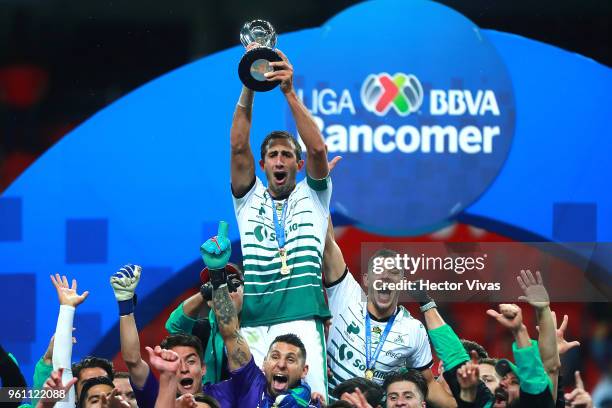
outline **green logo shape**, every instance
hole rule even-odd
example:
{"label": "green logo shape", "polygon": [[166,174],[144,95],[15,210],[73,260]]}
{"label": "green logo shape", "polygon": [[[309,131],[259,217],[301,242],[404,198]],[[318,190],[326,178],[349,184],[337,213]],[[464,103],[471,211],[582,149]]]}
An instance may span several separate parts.
{"label": "green logo shape", "polygon": [[[262,242],[264,239],[264,233],[267,238],[267,232],[265,231],[263,226],[259,225],[254,230],[254,234],[256,238],[259,242]],[[263,234],[262,232],[263,229]]]}
{"label": "green logo shape", "polygon": [[351,323],[347,328],[347,333],[356,335],[358,334],[360,330],[358,326],[357,326],[355,322],[351,322]]}

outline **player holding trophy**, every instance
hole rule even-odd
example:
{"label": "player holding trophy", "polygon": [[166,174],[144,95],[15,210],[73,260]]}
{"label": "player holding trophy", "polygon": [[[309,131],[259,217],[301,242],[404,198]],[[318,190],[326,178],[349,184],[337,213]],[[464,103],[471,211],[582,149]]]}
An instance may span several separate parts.
{"label": "player holding trophy", "polygon": [[[307,161],[303,161],[301,148],[295,137],[285,131],[271,131],[261,144],[259,166],[266,174],[267,186],[255,175],[255,162],[249,141],[251,125],[254,91],[244,86],[234,113],[230,136],[231,146],[231,186],[236,217],[238,222],[244,263],[244,301],[241,319],[241,333],[248,343],[257,365],[261,367],[271,342],[278,336],[291,333],[298,335],[306,348],[308,371],[307,381],[315,391],[327,396],[326,352],[323,322],[331,316],[324,299],[321,268],[332,188],[324,140],[314,120],[295,92],[293,85],[293,66],[281,51],[275,50],[281,61],[269,61],[270,69],[264,74],[266,81],[277,82],[289,106],[300,136],[306,147]],[[296,175],[306,165],[306,179],[296,184]],[[251,43],[246,47],[250,52],[261,44]]]}

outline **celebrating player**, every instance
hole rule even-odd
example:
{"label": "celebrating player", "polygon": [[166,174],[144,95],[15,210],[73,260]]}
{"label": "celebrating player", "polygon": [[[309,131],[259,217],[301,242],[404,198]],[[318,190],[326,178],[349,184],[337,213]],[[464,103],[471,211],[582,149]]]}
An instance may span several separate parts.
{"label": "celebrating player", "polygon": [[331,193],[331,184],[325,144],[317,125],[293,89],[293,68],[285,55],[277,50],[283,61],[270,63],[277,70],[266,74],[268,80],[278,81],[294,118],[299,133],[307,149],[306,179],[296,184],[296,175],[304,166],[301,147],[295,137],[284,131],[274,131],[267,135],[262,144],[259,165],[266,175],[267,187],[255,176],[255,163],[249,140],[254,92],[244,87],[234,113],[230,137],[231,141],[231,184],[235,210],[240,232],[245,271],[244,300],[241,318],[242,334],[247,339],[256,363],[261,367],[271,341],[279,335],[287,333],[296,333],[305,345],[310,368],[307,379],[314,391],[327,395],[325,383],[326,371],[326,357],[323,321],[331,316],[325,303],[321,282],[321,268]]}

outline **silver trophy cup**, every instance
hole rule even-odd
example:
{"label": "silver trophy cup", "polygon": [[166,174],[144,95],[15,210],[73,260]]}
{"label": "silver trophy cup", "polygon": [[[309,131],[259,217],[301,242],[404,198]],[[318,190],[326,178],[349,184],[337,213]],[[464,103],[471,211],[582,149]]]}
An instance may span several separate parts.
{"label": "silver trophy cup", "polygon": [[259,44],[260,46],[247,51],[241,59],[238,69],[239,76],[244,85],[255,91],[263,92],[271,90],[279,85],[280,81],[268,81],[264,74],[275,70],[270,66],[270,62],[283,60],[274,50],[277,39],[277,35],[273,27],[269,22],[262,20],[253,20],[253,21],[245,23],[240,33],[240,40],[245,47],[254,42]]}

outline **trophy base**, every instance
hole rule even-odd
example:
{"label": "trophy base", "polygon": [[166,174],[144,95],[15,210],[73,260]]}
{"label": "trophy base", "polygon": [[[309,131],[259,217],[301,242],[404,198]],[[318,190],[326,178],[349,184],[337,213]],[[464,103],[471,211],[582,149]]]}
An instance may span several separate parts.
{"label": "trophy base", "polygon": [[246,52],[242,58],[238,67],[239,77],[244,85],[253,91],[262,92],[270,91],[280,84],[280,81],[268,81],[264,75],[265,73],[274,71],[275,69],[268,64],[272,62],[282,61],[282,59],[275,51],[270,48],[261,46]]}

